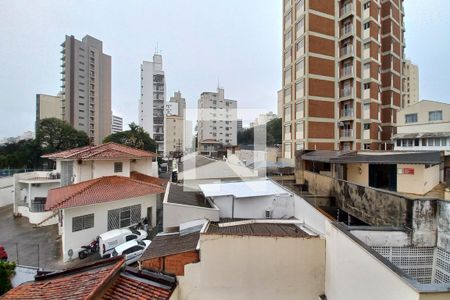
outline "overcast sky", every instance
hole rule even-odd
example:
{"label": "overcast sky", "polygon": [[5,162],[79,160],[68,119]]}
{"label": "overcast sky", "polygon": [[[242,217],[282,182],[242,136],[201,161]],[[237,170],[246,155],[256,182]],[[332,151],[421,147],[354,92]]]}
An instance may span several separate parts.
{"label": "overcast sky", "polygon": [[[0,0],[0,137],[20,135],[24,131],[34,129],[35,111],[35,93],[56,94],[60,89],[60,46],[66,34],[73,35],[80,40],[86,33],[103,41],[104,52],[112,56],[112,105],[114,113],[124,117],[124,124],[137,120],[137,110],[140,80],[140,63],[144,60],[151,60],[157,44],[162,52],[167,81],[168,98],[175,90],[180,90],[187,100],[188,107],[195,108],[200,92],[216,90],[218,82],[225,88],[225,97],[238,100],[239,108],[255,108],[259,110],[276,112],[276,92],[281,85],[281,0],[196,0],[88,1]],[[449,90],[450,50],[450,0],[405,0],[407,56],[420,66],[420,98],[450,102]]]}

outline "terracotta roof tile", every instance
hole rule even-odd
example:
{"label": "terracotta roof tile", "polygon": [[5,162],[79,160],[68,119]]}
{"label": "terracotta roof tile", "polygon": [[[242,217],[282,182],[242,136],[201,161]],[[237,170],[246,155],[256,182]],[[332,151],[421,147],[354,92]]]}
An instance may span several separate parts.
{"label": "terracotta roof tile", "polygon": [[159,178],[147,175],[136,171],[132,171],[131,173],[130,171],[130,178],[148,183],[157,185],[162,187],[166,187],[168,180],[167,179]]}
{"label": "terracotta roof tile", "polygon": [[150,245],[146,250],[140,260],[141,261],[182,253],[191,251],[196,250],[200,234],[199,232],[189,233],[190,234],[181,235],[178,233],[176,234],[158,235],[153,239]]}
{"label": "terracotta roof tile", "polygon": [[104,260],[78,268],[46,275],[39,277],[34,281],[25,283],[11,290],[1,297],[3,299],[32,299],[36,300],[45,299],[81,299],[94,298],[106,283],[108,283],[124,264],[124,260],[120,257],[119,259],[114,259]]}
{"label": "terracotta roof tile", "polygon": [[116,176],[108,176],[86,181],[76,184],[66,186],[49,190],[46,203],[45,210],[52,210],[58,208],[66,208],[107,202],[137,197],[152,194],[159,194],[165,191],[163,187],[153,184],[126,177]]}
{"label": "terracotta roof tile", "polygon": [[92,160],[105,159],[113,159],[124,158],[135,159],[153,157],[158,156],[155,153],[138,149],[123,145],[114,143],[106,143],[96,146],[87,146],[68,150],[45,155],[41,157],[52,159]]}
{"label": "terracotta roof tile", "polygon": [[153,283],[144,281],[144,280],[129,276],[125,273],[122,273],[112,286],[106,291],[102,298],[103,299],[119,300],[128,299],[141,299],[164,300],[169,299],[172,292],[171,289],[164,288],[157,285]]}

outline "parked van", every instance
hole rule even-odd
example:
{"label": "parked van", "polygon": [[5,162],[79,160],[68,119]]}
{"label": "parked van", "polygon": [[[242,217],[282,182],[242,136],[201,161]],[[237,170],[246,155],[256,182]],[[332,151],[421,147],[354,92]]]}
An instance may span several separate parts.
{"label": "parked van", "polygon": [[99,241],[99,252],[101,257],[104,258],[110,257],[111,253],[114,249],[116,247],[128,241],[135,240],[142,240],[147,238],[147,232],[140,230],[131,230],[127,228],[121,229],[115,229],[104,233],[100,235],[98,239]]}

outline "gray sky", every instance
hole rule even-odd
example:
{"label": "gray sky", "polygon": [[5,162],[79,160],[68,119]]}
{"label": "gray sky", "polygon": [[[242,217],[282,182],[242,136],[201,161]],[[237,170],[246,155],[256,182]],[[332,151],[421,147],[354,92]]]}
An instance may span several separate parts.
{"label": "gray sky", "polygon": [[[0,0],[0,137],[13,136],[34,128],[35,112],[35,93],[56,94],[60,89],[60,46],[66,33],[80,39],[87,33],[103,41],[104,52],[112,56],[112,104],[114,113],[123,116],[125,124],[137,120],[137,106],[139,95],[139,72],[141,60],[151,60],[157,43],[162,52],[167,80],[168,97],[179,89],[187,100],[188,107],[195,107],[201,91],[215,91],[218,81],[225,89],[225,97],[238,100],[239,108],[253,108],[276,112],[276,92],[281,85],[281,0],[196,0],[88,1]],[[450,101],[448,90],[450,63],[448,52],[450,48],[450,0],[405,0],[407,57],[419,64],[421,80],[421,98]]]}

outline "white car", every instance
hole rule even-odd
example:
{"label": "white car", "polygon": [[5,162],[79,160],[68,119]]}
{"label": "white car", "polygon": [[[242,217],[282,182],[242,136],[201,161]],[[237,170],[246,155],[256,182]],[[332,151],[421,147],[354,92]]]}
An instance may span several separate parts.
{"label": "white car", "polygon": [[105,258],[110,255],[114,248],[126,242],[133,240],[142,240],[147,238],[147,232],[140,230],[131,230],[127,228],[120,229],[116,229],[106,232],[98,236],[100,256]]}
{"label": "white car", "polygon": [[126,262],[127,265],[129,265],[139,260],[139,259],[143,254],[150,244],[152,242],[149,240],[132,240],[118,246],[114,249],[112,253],[112,257],[118,256],[120,255],[124,255]]}

